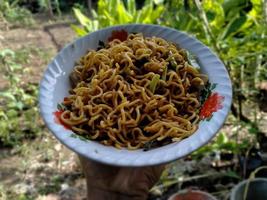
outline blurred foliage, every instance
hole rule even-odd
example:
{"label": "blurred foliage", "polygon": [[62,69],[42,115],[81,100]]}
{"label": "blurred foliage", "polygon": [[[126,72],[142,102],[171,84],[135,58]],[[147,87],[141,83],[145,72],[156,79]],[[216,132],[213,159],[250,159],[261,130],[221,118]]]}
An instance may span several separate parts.
{"label": "blurred foliage", "polygon": [[[259,0],[207,0],[200,2],[199,0],[189,1],[174,1],[168,1],[167,6],[168,12],[164,13],[163,21],[160,21],[162,25],[170,26],[176,29],[185,31],[193,35],[213,49],[222,60],[227,68],[233,83],[234,94],[233,95],[234,99],[233,104],[236,109],[235,115],[236,119],[232,121],[233,126],[231,139],[228,134],[223,133],[219,134],[212,144],[207,145],[195,152],[193,156],[202,156],[208,153],[218,151],[225,152],[240,153],[245,151],[256,143],[257,134],[261,134],[258,125],[258,109],[257,104],[258,84],[262,81],[266,81],[267,63],[267,51],[265,47],[267,43],[267,22],[265,17],[263,1]],[[239,135],[249,133],[248,137],[240,140]],[[233,129],[238,126],[236,134]]]}
{"label": "blurred foliage", "polygon": [[0,52],[0,58],[1,74],[3,74],[8,83],[8,87],[0,90],[0,96],[1,97],[0,104],[0,142],[5,146],[12,146],[19,145],[24,139],[28,139],[33,138],[40,133],[41,128],[38,122],[39,116],[37,106],[37,99],[38,91],[37,86],[29,83],[23,85],[20,74],[27,73],[27,68],[23,68],[18,61],[22,59],[26,60],[25,54],[20,54],[20,57],[13,51],[9,49],[5,49]]}
{"label": "blurred foliage", "polygon": [[[160,1],[146,0],[142,8],[137,10],[136,0],[127,0],[125,4],[120,0],[98,0],[97,10],[91,10],[92,18],[88,17],[81,12],[79,8],[73,8],[75,16],[79,22],[83,26],[81,27],[76,25],[72,25],[72,27],[78,36],[82,36],[88,33],[99,29],[105,27],[119,24],[138,23],[143,23],[150,24],[159,22],[159,19],[163,13],[165,9],[163,3]],[[157,6],[155,8],[155,2],[157,2]]]}
{"label": "blurred foliage", "polygon": [[8,22],[14,24],[12,25],[21,26],[27,25],[25,26],[30,26],[34,24],[34,20],[30,11],[22,7],[18,6],[19,1],[17,0],[12,1],[10,0],[1,0],[0,3],[0,19],[3,18]]}
{"label": "blurred foliage", "polygon": [[60,4],[58,0],[38,0],[38,3],[40,11],[50,12],[51,16],[52,15],[54,14],[54,10],[56,11],[57,15],[59,15],[60,17],[61,13]]}
{"label": "blurred foliage", "polygon": [[[241,90],[246,94],[254,91],[249,89],[255,89],[256,83],[260,80],[267,79],[266,72],[266,63],[267,51],[265,47],[267,40],[266,36],[267,30],[266,21],[264,21],[263,4],[261,0],[215,0],[213,1],[207,0],[197,6],[197,1],[188,1],[187,6],[179,0],[180,4],[175,4],[174,1],[169,1],[167,10],[170,12],[165,12],[162,23],[180,30],[183,30],[194,35],[213,49],[221,58],[223,60],[230,71],[234,86],[240,86],[240,82],[242,85]],[[173,13],[179,13],[174,17]]]}

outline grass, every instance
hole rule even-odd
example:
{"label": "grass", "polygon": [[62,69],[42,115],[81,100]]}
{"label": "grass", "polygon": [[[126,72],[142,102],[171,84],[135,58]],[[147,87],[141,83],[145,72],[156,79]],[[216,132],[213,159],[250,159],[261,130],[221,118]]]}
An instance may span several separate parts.
{"label": "grass", "polygon": [[50,60],[52,56],[50,51],[39,47],[32,46],[28,46],[19,49],[15,51],[16,57],[16,62],[22,64],[28,64],[30,63],[30,59],[33,59],[34,57],[37,59],[39,59],[46,63]]}
{"label": "grass", "polygon": [[6,0],[3,0],[0,4],[0,14],[9,24],[9,26],[18,27],[32,27],[35,23],[35,21],[30,11],[22,7],[17,6],[17,5]]}

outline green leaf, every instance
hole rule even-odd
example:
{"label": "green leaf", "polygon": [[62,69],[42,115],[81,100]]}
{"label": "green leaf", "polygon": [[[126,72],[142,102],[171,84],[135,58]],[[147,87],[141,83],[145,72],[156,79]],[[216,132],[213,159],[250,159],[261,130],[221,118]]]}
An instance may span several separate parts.
{"label": "green leaf", "polygon": [[99,29],[99,24],[98,20],[94,20],[93,19],[92,24],[93,31],[95,31]]}
{"label": "green leaf", "polygon": [[87,35],[87,31],[86,31],[82,28],[81,28],[76,25],[72,24],[70,25],[71,27],[78,36],[83,36]]}
{"label": "green leaf", "polygon": [[208,18],[210,22],[210,26],[215,29],[220,29],[224,24],[224,11],[222,5],[222,4],[217,1],[209,0],[205,0],[205,3],[203,3],[203,7],[206,12],[207,17],[213,16],[211,17],[213,18]]}
{"label": "green leaf", "polygon": [[208,122],[212,119],[213,115],[213,114],[208,118],[206,118],[206,122],[207,120]]}
{"label": "green leaf", "polygon": [[140,21],[141,13],[142,12],[136,12],[136,13],[133,17],[133,22],[138,23],[140,23],[141,19]]}
{"label": "green leaf", "polygon": [[119,24],[123,24],[128,23],[132,20],[132,16],[127,12],[122,2],[118,4],[117,7],[118,20]]}
{"label": "green leaf", "polygon": [[154,3],[157,5],[164,3],[164,0],[154,0]]}
{"label": "green leaf", "polygon": [[146,5],[150,6],[153,6],[153,1],[155,0],[145,0],[145,4],[143,5],[148,6]]}
{"label": "green leaf", "polygon": [[1,51],[0,52],[0,56],[3,57],[4,57],[8,55],[12,57],[13,59],[15,56],[15,52],[10,49],[5,49]]}
{"label": "green leaf", "polygon": [[198,158],[203,156],[214,150],[213,146],[211,145],[207,145],[202,147],[196,151],[192,153],[192,155],[194,158]]}
{"label": "green leaf", "polygon": [[149,149],[153,148],[154,145],[155,147],[156,142],[155,138],[154,140],[149,141],[144,144],[143,150],[146,151],[151,150]]}
{"label": "green leaf", "polygon": [[234,171],[230,170],[231,171],[227,171],[225,175],[232,178],[240,179],[241,181],[241,177]]}
{"label": "green leaf", "polygon": [[197,63],[196,58],[196,56],[190,52],[186,50],[186,54],[187,60],[190,65],[193,65],[193,63]]}
{"label": "green leaf", "polygon": [[217,138],[216,143],[220,146],[223,144],[228,142],[228,139],[225,133],[224,134],[223,132],[219,134]]}
{"label": "green leaf", "polygon": [[248,132],[253,135],[257,135],[258,132],[259,134],[259,129],[256,127],[251,126],[248,128]]}
{"label": "green leaf", "polygon": [[238,153],[238,152],[240,148],[239,144],[238,144],[234,141],[229,141],[225,143],[220,146],[220,149],[222,149],[236,153]]}
{"label": "green leaf", "polygon": [[63,111],[67,109],[65,105],[62,103],[58,103],[57,105],[57,109],[61,111]]}
{"label": "green leaf", "polygon": [[16,101],[16,99],[14,95],[9,92],[0,92],[0,96],[6,98],[7,98],[12,101]]}
{"label": "green leaf", "polygon": [[247,0],[225,0],[223,3],[223,8],[225,13],[226,13],[232,10],[233,9],[240,7],[243,5],[245,5],[247,2]]}
{"label": "green leaf", "polygon": [[114,15],[115,14],[116,14],[118,6],[121,2],[119,1],[121,0],[109,0],[108,3],[108,11],[109,13]]}
{"label": "green leaf", "polygon": [[230,21],[226,27],[225,30],[220,38],[224,39],[237,32],[242,26],[246,21],[247,19],[246,15],[241,15],[243,16],[237,16]]}
{"label": "green leaf", "polygon": [[11,109],[7,111],[7,114],[8,118],[13,118],[17,116],[18,114],[18,113],[15,109]]}
{"label": "green leaf", "polygon": [[128,10],[131,15],[135,15],[136,11],[136,4],[135,0],[127,0],[127,8]]}
{"label": "green leaf", "polygon": [[140,12],[140,21],[141,19],[140,23],[150,23],[150,16],[153,8],[151,7],[153,6],[148,5],[146,6],[144,6]]}
{"label": "green leaf", "polygon": [[99,40],[98,44],[100,48],[105,48],[105,43],[103,41]]}
{"label": "green leaf", "polygon": [[102,12],[104,12],[104,16],[106,17],[110,24],[115,24],[113,25],[117,24],[116,20],[114,19],[112,15],[110,15],[110,13],[105,10]]}
{"label": "green leaf", "polygon": [[80,136],[78,136],[80,140],[84,141],[88,141],[88,138],[84,137],[79,135]]}
{"label": "green leaf", "polygon": [[13,71],[22,69],[22,66],[19,64],[18,64],[13,63],[9,65],[11,70]]}
{"label": "green leaf", "polygon": [[[9,119],[8,118],[4,111],[0,111],[0,119],[1,117],[5,120]],[[1,126],[0,125],[0,127],[1,127]]]}
{"label": "green leaf", "polygon": [[157,8],[153,10],[150,16],[150,23],[155,23],[157,19],[159,19],[162,14],[163,13],[165,9],[164,6],[160,5],[156,7]]}
{"label": "green leaf", "polygon": [[168,68],[167,65],[164,69],[164,70],[162,74],[162,80],[166,81],[167,71],[168,73]]}
{"label": "green leaf", "polygon": [[80,140],[88,142],[88,140],[90,140],[91,139],[89,135],[80,135],[73,133],[72,132],[71,137],[75,138],[79,138]]}
{"label": "green leaf", "polygon": [[94,9],[92,9],[91,12],[94,19],[97,19],[98,17],[98,15]]}
{"label": "green leaf", "polygon": [[160,75],[159,74],[155,74],[152,79],[149,86],[150,91],[153,93],[155,92],[157,85],[160,79]]}
{"label": "green leaf", "polygon": [[86,26],[84,27],[88,27],[91,23],[91,20],[80,11],[81,10],[77,8],[73,8],[74,13],[76,18],[77,18],[81,25]]}
{"label": "green leaf", "polygon": [[216,88],[217,84],[218,83],[213,83],[211,86],[210,90],[212,90]]}
{"label": "green leaf", "polygon": [[23,109],[24,105],[21,101],[17,101],[19,102],[11,102],[7,104],[7,107],[10,108],[21,110]]}
{"label": "green leaf", "polygon": [[211,21],[215,19],[216,14],[214,12],[208,11],[206,13],[208,21]]}
{"label": "green leaf", "polygon": [[102,14],[103,16],[103,11],[105,10],[109,12],[110,12],[108,2],[105,1],[107,0],[99,0],[97,4],[97,12],[98,18],[96,19],[101,19]]}
{"label": "green leaf", "polygon": [[163,13],[165,9],[163,5],[157,5],[154,9],[153,5],[153,1],[151,0],[150,1],[146,1],[145,6],[142,7],[141,10],[136,11],[133,15],[132,13],[132,17],[131,21],[135,23],[156,23],[156,21],[160,18]]}

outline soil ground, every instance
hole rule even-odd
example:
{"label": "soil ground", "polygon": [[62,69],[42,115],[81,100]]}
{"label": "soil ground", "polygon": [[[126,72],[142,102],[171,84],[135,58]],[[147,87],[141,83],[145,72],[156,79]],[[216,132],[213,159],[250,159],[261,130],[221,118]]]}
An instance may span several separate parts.
{"label": "soil ground", "polygon": [[[32,141],[27,141],[21,146],[10,149],[0,149],[0,199],[6,200],[19,199],[56,200],[80,200],[85,199],[86,193],[84,180],[75,154],[70,151],[57,142],[56,139],[45,128],[42,136]],[[70,27],[68,23],[55,22],[46,20],[44,17],[37,18],[35,27],[25,27],[11,28],[7,27],[2,22],[0,32],[0,51],[4,49],[10,49],[16,52],[23,57],[26,53],[28,59],[23,63],[23,67],[27,67],[30,73],[26,75],[22,75],[22,80],[26,83],[34,83],[38,84],[46,67],[49,62],[63,46],[74,40],[76,36]],[[0,79],[0,89],[8,87],[8,83],[1,74]]]}

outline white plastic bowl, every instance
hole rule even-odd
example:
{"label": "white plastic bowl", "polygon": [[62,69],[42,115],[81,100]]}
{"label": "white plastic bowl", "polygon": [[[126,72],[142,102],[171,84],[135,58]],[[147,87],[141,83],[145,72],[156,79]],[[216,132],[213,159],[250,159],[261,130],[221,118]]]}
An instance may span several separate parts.
{"label": "white plastic bowl", "polygon": [[[40,86],[40,92],[39,101],[41,114],[47,126],[59,141],[75,152],[95,161],[112,165],[121,166],[142,166],[155,165],[169,162],[178,159],[187,155],[204,145],[213,138],[218,131],[222,126],[226,118],[231,105],[232,97],[232,88],[228,73],[224,66],[218,57],[206,46],[193,37],[174,29],[155,25],[150,25],[132,24],[130,25],[114,26],[99,30],[79,39],[68,45],[58,53],[49,65],[43,76]],[[200,65],[202,72],[208,74],[211,83],[216,83],[217,85],[213,92],[223,96],[225,100],[221,103],[222,108],[213,113],[212,117],[209,121],[205,120],[200,122],[198,130],[191,136],[181,141],[170,144],[147,151],[141,149],[137,150],[117,149],[113,147],[103,145],[97,142],[91,141],[83,141],[78,138],[71,137],[73,132],[56,123],[53,113],[57,110],[57,104],[61,102],[65,96],[68,96],[68,91],[70,87],[69,79],[69,75],[73,68],[76,61],[85,54],[88,49],[96,49],[98,45],[99,40],[106,42],[111,35],[112,31],[123,29],[129,33],[133,32],[136,33],[142,32],[145,36],[155,36],[160,37],[177,44],[181,47],[189,51],[197,57],[198,64]]]}

